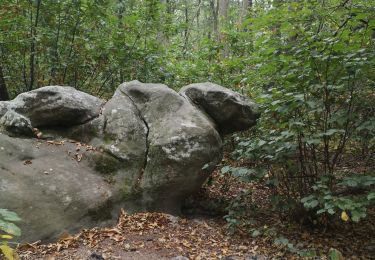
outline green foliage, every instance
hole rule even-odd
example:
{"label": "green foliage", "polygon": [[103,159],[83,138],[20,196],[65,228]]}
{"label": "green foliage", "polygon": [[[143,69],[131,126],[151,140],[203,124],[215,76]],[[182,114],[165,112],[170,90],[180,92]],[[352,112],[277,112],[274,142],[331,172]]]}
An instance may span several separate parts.
{"label": "green foliage", "polygon": [[[366,208],[375,204],[374,192],[369,189],[374,188],[375,184],[375,176],[349,176],[351,177],[346,177],[337,183],[337,186],[340,186],[343,192],[337,194],[333,194],[328,185],[329,178],[323,177],[313,186],[313,193],[301,199],[301,201],[306,209],[315,211],[317,215],[324,214],[334,215],[337,214],[341,217],[343,221],[347,221],[350,219],[355,222],[357,222],[366,217]],[[354,195],[350,192],[350,188],[356,188],[355,190],[358,194]],[[349,195],[344,195],[346,190]],[[350,216],[346,217],[348,212]],[[343,212],[345,212],[343,216]]]}
{"label": "green foliage", "polygon": [[159,1],[149,0],[144,3],[140,1],[101,1],[8,1],[2,4],[0,10],[0,55],[2,59],[1,65],[13,96],[18,93],[35,88],[47,85],[56,84],[70,85],[97,95],[111,94],[118,84],[126,80],[137,79],[144,81],[158,80],[162,75],[160,70],[163,52],[158,36],[159,30],[164,30],[162,20],[162,10]]}
{"label": "green foliage", "polygon": [[345,258],[343,257],[341,252],[336,249],[332,248],[331,248],[329,252],[329,256],[328,254],[330,260],[341,260]]}
{"label": "green foliage", "polygon": [[[222,174],[230,174],[249,182],[262,181],[273,191],[272,202],[276,210],[286,213],[301,211],[318,217],[324,214],[360,222],[366,215],[366,208],[372,207],[375,195],[372,176],[375,146],[375,97],[374,93],[375,77],[375,29],[374,0],[342,1],[337,0],[321,1],[253,1],[253,6],[246,11],[232,1],[226,18],[214,21],[212,1],[111,0],[107,1],[19,1],[2,1],[0,9],[0,63],[11,97],[30,89],[52,84],[69,85],[96,95],[109,97],[121,82],[136,79],[146,82],[162,82],[176,89],[194,82],[212,81],[252,97],[260,104],[262,115],[256,128],[250,133],[235,135],[236,147],[233,157],[250,162],[248,167],[223,167]],[[339,169],[348,158],[359,158],[368,170],[365,175],[355,173],[355,169],[343,178]],[[226,219],[234,226],[240,224],[244,204],[238,199],[233,201]],[[241,200],[251,200],[248,193]]]}
{"label": "green foliage", "polygon": [[263,178],[267,172],[263,169],[250,169],[243,167],[238,167],[224,166],[221,170],[221,174],[226,175],[224,174],[229,174],[233,176],[241,179],[244,181],[249,181],[247,182],[259,180]]}
{"label": "green foliage", "polygon": [[224,218],[228,223],[229,230],[233,233],[240,227],[241,227],[251,232],[254,237],[261,233],[256,229],[250,228],[255,223],[254,219],[248,218],[248,206],[250,205],[252,210],[256,210],[258,207],[249,201],[248,201],[251,196],[251,191],[248,190],[243,192],[233,200],[227,208],[227,215],[224,216]]}
{"label": "green foliage", "polygon": [[274,244],[283,246],[287,248],[287,250],[293,253],[297,254],[302,257],[316,257],[316,253],[315,250],[309,250],[301,249],[302,244],[295,244],[290,241],[286,238],[282,236],[280,236],[274,239]]}
{"label": "green foliage", "polygon": [[17,214],[6,209],[1,209],[0,207],[0,253],[2,253],[6,258],[10,260],[13,259],[15,254],[13,250],[9,245],[9,240],[13,239],[14,236],[20,236],[21,234],[21,230],[13,223],[21,220]]}
{"label": "green foliage", "polygon": [[[0,51],[1,63],[8,88],[12,97],[22,92],[50,84],[69,85],[96,95],[108,97],[120,83],[135,79],[146,82],[163,82],[174,88],[198,81],[212,81],[228,86],[244,87],[244,77],[251,60],[248,55],[252,49],[251,37],[238,22],[242,22],[242,10],[233,8],[217,32],[213,32],[210,1],[206,0],[197,1],[121,0],[99,1],[16,1],[12,0],[3,2],[0,8]],[[187,9],[187,18],[183,15]]]}
{"label": "green foliage", "polygon": [[[352,220],[357,221],[365,217],[366,208],[372,205],[373,192],[372,177],[361,177],[353,174],[341,180],[336,172],[338,165],[344,161],[346,156],[361,155],[361,160],[370,162],[373,155],[375,129],[373,121],[375,99],[374,92],[375,69],[374,33],[375,27],[371,22],[374,18],[373,5],[375,1],[350,1],[343,4],[339,1],[327,1],[322,4],[314,1],[285,1],[270,9],[258,9],[248,22],[251,28],[253,43],[253,67],[247,74],[249,90],[257,94],[256,101],[261,104],[262,113],[255,134],[236,137],[238,146],[234,153],[235,157],[246,159],[253,162],[254,170],[246,170],[252,181],[253,172],[266,171],[265,180],[274,187],[275,195],[273,200],[278,209],[285,211],[296,211],[302,203],[308,213],[312,212],[333,214],[340,211],[348,211]],[[363,196],[333,196],[337,189],[346,186],[361,186],[366,184],[369,188],[364,190]],[[240,173],[245,173],[246,169],[241,169]],[[231,172],[238,173],[234,168]]]}

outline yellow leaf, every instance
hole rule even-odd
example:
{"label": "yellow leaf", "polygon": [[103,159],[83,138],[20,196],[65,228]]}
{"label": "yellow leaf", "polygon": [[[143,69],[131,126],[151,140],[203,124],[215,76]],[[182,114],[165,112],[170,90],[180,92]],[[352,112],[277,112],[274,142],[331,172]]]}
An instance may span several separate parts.
{"label": "yellow leaf", "polygon": [[349,220],[349,217],[345,211],[344,210],[341,214],[341,219],[346,222],[347,221]]}
{"label": "yellow leaf", "polygon": [[14,253],[13,249],[6,245],[0,245],[0,250],[3,254],[7,260],[14,260]]}
{"label": "yellow leaf", "polygon": [[11,239],[14,238],[10,235],[0,235],[0,238],[5,239]]}

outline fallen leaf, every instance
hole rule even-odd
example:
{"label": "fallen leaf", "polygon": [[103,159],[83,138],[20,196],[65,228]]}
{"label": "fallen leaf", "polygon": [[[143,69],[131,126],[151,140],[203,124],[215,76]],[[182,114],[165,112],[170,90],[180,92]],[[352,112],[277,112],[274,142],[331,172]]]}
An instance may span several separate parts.
{"label": "fallen leaf", "polygon": [[346,222],[349,220],[349,217],[345,211],[344,210],[341,214],[341,219]]}

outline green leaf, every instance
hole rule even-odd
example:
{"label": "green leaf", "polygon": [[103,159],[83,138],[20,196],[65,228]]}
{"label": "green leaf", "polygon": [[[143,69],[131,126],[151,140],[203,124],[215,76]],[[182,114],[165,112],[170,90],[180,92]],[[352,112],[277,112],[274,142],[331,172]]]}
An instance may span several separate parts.
{"label": "green leaf", "polygon": [[224,173],[228,173],[231,169],[231,167],[229,166],[225,166],[221,169],[221,173],[226,174]]}
{"label": "green leaf", "polygon": [[336,249],[332,248],[329,251],[329,259],[332,260],[340,260],[344,259],[341,252]]}
{"label": "green leaf", "polygon": [[276,245],[287,245],[289,242],[290,241],[286,238],[282,236],[281,236],[277,238],[276,238],[274,242]]}
{"label": "green leaf", "polygon": [[327,195],[323,197],[325,200],[331,200],[332,199],[332,195]]}
{"label": "green leaf", "polygon": [[310,208],[314,208],[319,204],[318,200],[313,200],[309,203],[308,203]]}
{"label": "green leaf", "polygon": [[0,230],[1,230],[8,234],[16,236],[20,236],[21,235],[21,231],[15,224],[8,222],[6,222],[0,219]]}
{"label": "green leaf", "polygon": [[367,200],[374,200],[375,198],[375,192],[370,192],[367,196]]}
{"label": "green leaf", "polygon": [[340,129],[328,129],[327,131],[322,134],[322,135],[329,136],[333,135],[337,133],[341,133],[344,131]]}
{"label": "green leaf", "polygon": [[301,202],[304,203],[314,198],[316,196],[312,195],[310,195],[301,199]]}
{"label": "green leaf", "polygon": [[202,170],[205,170],[209,168],[209,164],[205,164],[202,168]]}
{"label": "green leaf", "polygon": [[6,245],[0,245],[0,251],[2,252],[6,259],[11,260],[15,259],[14,258],[14,253],[13,249]]}
{"label": "green leaf", "polygon": [[258,230],[257,229],[253,230],[253,231],[251,235],[252,237],[256,237],[260,235],[262,233]]}
{"label": "green leaf", "polygon": [[21,220],[18,215],[14,212],[12,212],[6,209],[0,209],[0,215],[3,219],[8,221],[15,222],[21,221]]}

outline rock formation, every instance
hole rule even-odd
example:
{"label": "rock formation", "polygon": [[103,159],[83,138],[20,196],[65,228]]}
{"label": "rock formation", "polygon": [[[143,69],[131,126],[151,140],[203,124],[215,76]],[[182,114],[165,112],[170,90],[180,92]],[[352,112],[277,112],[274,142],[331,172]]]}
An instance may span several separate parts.
{"label": "rock formation", "polygon": [[122,206],[128,211],[160,211],[178,213],[183,200],[198,190],[222,158],[222,141],[223,135],[246,129],[254,125],[258,116],[256,105],[245,97],[222,87],[209,83],[193,84],[185,87],[178,93],[162,84],[147,84],[136,81],[121,84],[111,99],[107,102],[69,87],[49,86],[21,94],[12,101],[0,102],[0,208],[5,208],[17,212],[22,218],[23,241],[44,240],[54,239],[64,231],[75,231],[81,228],[96,225],[104,225],[116,219],[119,210]]}

